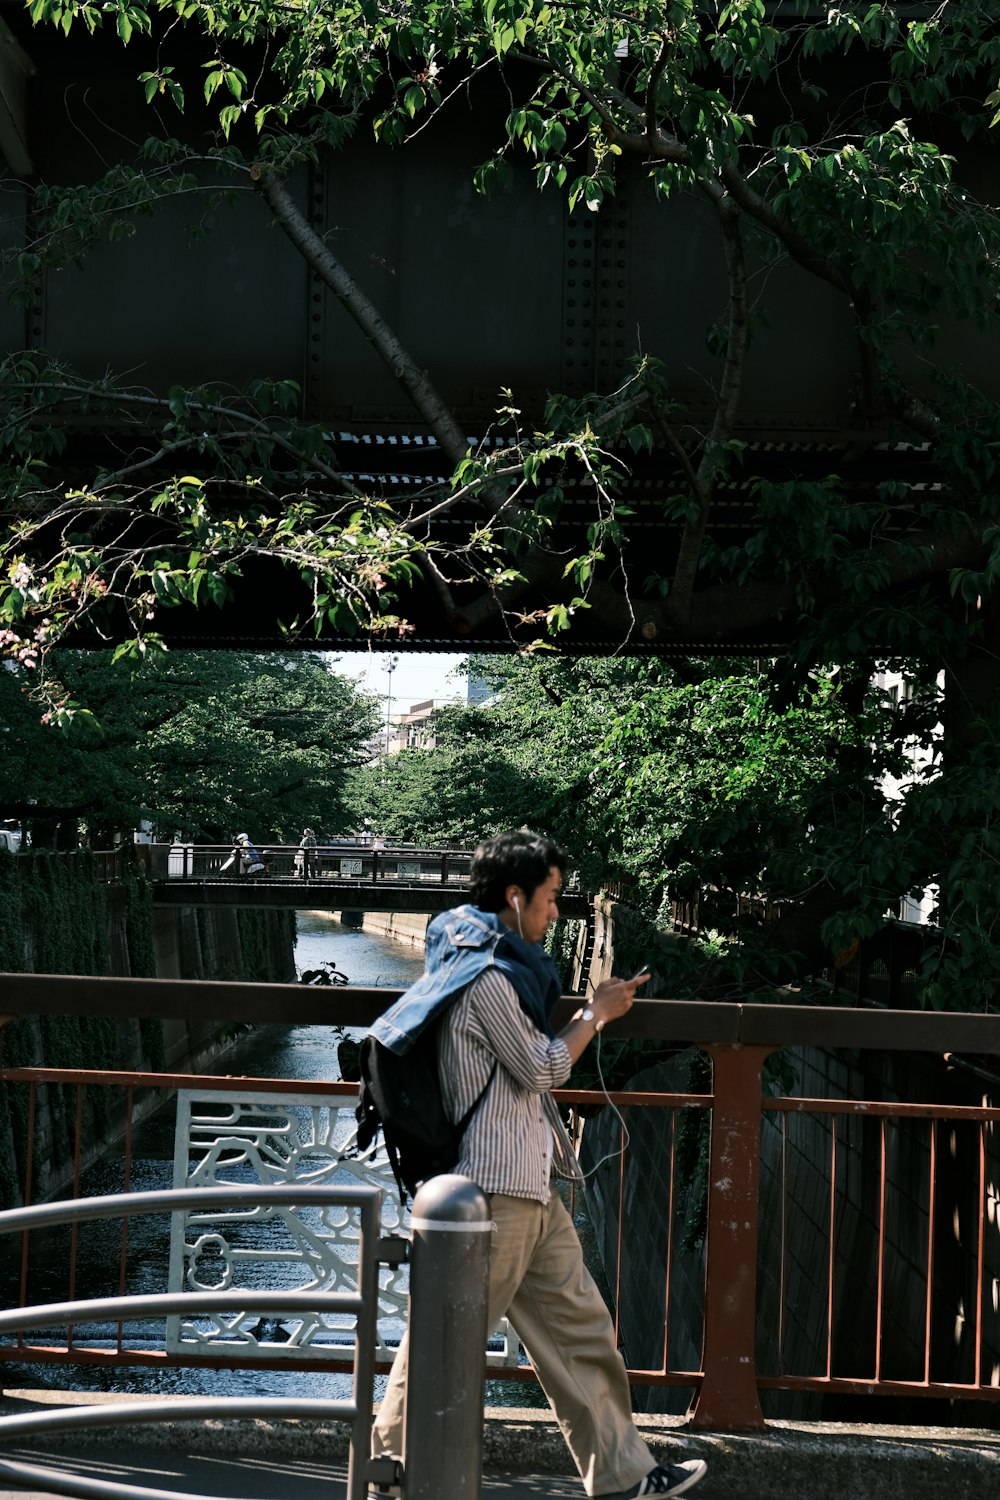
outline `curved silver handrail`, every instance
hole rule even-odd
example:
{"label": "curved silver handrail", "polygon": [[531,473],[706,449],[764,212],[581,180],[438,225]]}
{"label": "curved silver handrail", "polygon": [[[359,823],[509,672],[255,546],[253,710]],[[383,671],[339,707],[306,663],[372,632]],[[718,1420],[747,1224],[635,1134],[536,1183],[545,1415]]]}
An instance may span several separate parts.
{"label": "curved silver handrail", "polygon": [[6,1480],[11,1487],[38,1490],[75,1497],[79,1500],[212,1500],[212,1498],[191,1492],[169,1491],[77,1476],[39,1466],[7,1460],[0,1460],[0,1479]]}
{"label": "curved silver handrail", "polygon": [[151,1424],[165,1419],[186,1421],[220,1419],[255,1419],[265,1414],[280,1420],[339,1420],[352,1409],[352,1402],[332,1398],[262,1397],[198,1397],[151,1400],[138,1404],[119,1402],[98,1405],[57,1408],[44,1411],[0,1416],[0,1434],[9,1439],[51,1434],[77,1428]]}
{"label": "curved silver handrail", "polygon": [[273,1314],[316,1313],[318,1298],[322,1298],[324,1310],[359,1314],[364,1306],[358,1293],[309,1290],[253,1291],[232,1287],[199,1292],[180,1292],[101,1298],[26,1306],[0,1313],[0,1334],[31,1328],[43,1328],[88,1321],[128,1321],[135,1318],[154,1318],[182,1314],[196,1315],[233,1309]]}
{"label": "curved silver handrail", "polygon": [[272,1185],[260,1184],[211,1185],[104,1195],[98,1197],[64,1200],[0,1212],[0,1234],[105,1217],[118,1217],[150,1212],[170,1212],[209,1205],[245,1204],[250,1206],[288,1203],[304,1205],[371,1206],[382,1197],[382,1189],[361,1183],[350,1187],[302,1183]]}
{"label": "curved silver handrail", "polygon": [[0,1459],[0,1480],[7,1480],[13,1487],[26,1488],[75,1497],[79,1500],[219,1500],[218,1496],[207,1496],[192,1492],[159,1489],[106,1480],[90,1478],[21,1462]]}
{"label": "curved silver handrail", "polygon": [[[0,1416],[0,1443],[39,1433],[176,1420],[275,1418],[279,1420],[337,1420],[352,1425],[347,1500],[361,1500],[367,1485],[367,1444],[372,1415],[378,1245],[381,1223],[381,1188],[365,1185],[346,1187],[301,1184],[249,1185],[173,1189],[58,1202],[0,1212],[0,1234],[93,1219],[223,1205],[263,1206],[281,1204],[357,1207],[361,1213],[357,1292],[321,1294],[329,1309],[357,1314],[353,1400],[266,1397],[190,1398],[146,1402],[139,1406],[121,1403]],[[135,1295],[24,1307],[0,1313],[0,1331],[98,1319],[127,1320],[132,1317],[166,1315],[184,1311],[218,1311],[238,1305],[241,1309],[277,1312],[316,1311],[316,1291],[253,1291],[228,1287],[204,1292]],[[80,1476],[11,1459],[0,1459],[0,1478],[19,1488],[34,1488],[87,1500],[211,1500],[198,1495]]]}

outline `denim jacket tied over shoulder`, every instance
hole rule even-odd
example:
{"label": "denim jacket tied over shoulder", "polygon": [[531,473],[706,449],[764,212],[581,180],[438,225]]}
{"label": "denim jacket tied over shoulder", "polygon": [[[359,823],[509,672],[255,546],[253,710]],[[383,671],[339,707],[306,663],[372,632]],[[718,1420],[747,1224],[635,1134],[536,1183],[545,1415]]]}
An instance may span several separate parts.
{"label": "denim jacket tied over shoulder", "polygon": [[426,931],[426,971],[373,1025],[370,1035],[401,1056],[479,974],[493,966],[513,983],[523,1009],[538,1028],[551,1038],[551,1013],[561,993],[560,978],[553,962],[538,944],[529,944],[492,913],[467,904],[434,917]]}

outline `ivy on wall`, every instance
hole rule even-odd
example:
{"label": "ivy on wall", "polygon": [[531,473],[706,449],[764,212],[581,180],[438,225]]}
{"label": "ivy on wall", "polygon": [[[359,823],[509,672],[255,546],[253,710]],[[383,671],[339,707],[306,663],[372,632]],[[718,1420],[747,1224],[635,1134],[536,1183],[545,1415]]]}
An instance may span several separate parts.
{"label": "ivy on wall", "polygon": [[[238,930],[246,977],[254,982],[269,983],[288,982],[293,976],[288,974],[288,957],[294,950],[296,931],[295,911],[239,909],[237,913]],[[249,1024],[241,1026],[230,1023],[220,1034],[228,1042],[241,1032],[253,1029]]]}
{"label": "ivy on wall", "polygon": [[579,920],[560,917],[550,928],[543,944],[555,963],[565,991],[572,972],[578,944],[581,924]]}
{"label": "ivy on wall", "polygon": [[152,922],[152,902],[150,886],[142,866],[138,864],[128,871],[122,883],[125,906],[125,922],[131,974],[136,977],[155,977],[156,969]]}
{"label": "ivy on wall", "polygon": [[[63,974],[110,974],[113,970],[109,915],[113,903],[123,912],[127,955],[120,956],[133,974],[151,976],[155,971],[152,938],[151,893],[139,863],[130,863],[112,887],[99,877],[92,852],[83,850],[68,854],[41,851],[14,856],[0,851],[0,971]],[[112,1018],[43,1016],[10,1022],[0,1033],[0,1056],[5,1067],[44,1065],[102,1070],[122,1066],[122,1030]],[[28,1136],[28,1086],[13,1084],[0,1091],[0,1202],[5,1205],[20,1201],[26,1166],[25,1153]],[[78,1098],[74,1086],[51,1086],[46,1090],[54,1159],[70,1157]],[[100,1135],[108,1124],[105,1091],[92,1090],[85,1104],[93,1133]],[[163,1052],[161,1024],[154,1021],[142,1037],[152,1061]]]}
{"label": "ivy on wall", "polygon": [[[25,1166],[24,1151],[28,1138],[28,1087],[21,1084],[9,1084],[0,1089],[0,1207],[9,1207],[20,1203]],[[10,1023],[0,1031],[0,1058],[5,1066],[14,1067],[30,1066],[37,1063],[37,1023],[28,1018]]]}
{"label": "ivy on wall", "polygon": [[6,851],[0,851],[0,972],[18,972],[23,969],[25,954],[24,937],[15,868],[15,857]]}
{"label": "ivy on wall", "polygon": [[20,908],[12,913],[19,923],[27,961],[17,966],[19,970],[55,974],[106,974],[110,972],[110,953],[107,926],[107,892],[103,881],[98,881],[90,850],[66,854],[44,851],[16,856],[16,890]]}
{"label": "ivy on wall", "polygon": [[[133,857],[111,883],[105,881],[90,850],[67,853],[40,851],[14,856],[0,850],[0,971],[97,975],[119,973],[154,978],[156,970],[151,891],[143,866]],[[131,1028],[106,1017],[43,1017],[19,1019],[0,1030],[0,1061],[5,1067],[38,1066],[108,1070],[135,1065]],[[295,937],[294,912],[238,911],[230,944],[221,944],[210,914],[198,910],[198,940],[206,977],[269,982],[289,981]],[[26,1169],[29,1091],[27,1085],[12,1084],[0,1091],[0,1205],[20,1202]],[[76,1085],[47,1085],[39,1098],[48,1137],[44,1151],[47,1167],[72,1160],[78,1102]],[[105,1089],[85,1090],[85,1136],[98,1141],[115,1128],[108,1111],[114,1107]],[[167,1059],[162,1021],[147,1018],[138,1023],[143,1062],[152,1071],[162,1070]],[[215,1040],[221,1045],[232,1037],[219,1032]]]}
{"label": "ivy on wall", "polygon": [[41,851],[15,856],[0,850],[0,971],[92,975],[113,972],[109,917],[112,905],[123,907],[128,953],[128,971],[135,976],[153,977],[155,970],[152,928],[151,891],[142,866],[135,860],[127,861],[122,874],[110,885],[98,875],[95,858],[90,850],[83,849],[68,853]]}
{"label": "ivy on wall", "polygon": [[295,912],[276,910],[272,912],[240,908],[237,913],[240,940],[246,977],[256,982],[287,982],[290,976],[287,972],[287,961],[283,956],[293,950],[295,939]]}

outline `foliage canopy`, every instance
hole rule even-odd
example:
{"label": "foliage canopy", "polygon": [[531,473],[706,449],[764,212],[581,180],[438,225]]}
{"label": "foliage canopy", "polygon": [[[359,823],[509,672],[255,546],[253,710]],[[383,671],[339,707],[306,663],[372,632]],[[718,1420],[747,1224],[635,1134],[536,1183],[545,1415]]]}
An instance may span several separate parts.
{"label": "foliage canopy", "polygon": [[932,927],[914,948],[915,987],[921,1003],[938,1008],[975,1009],[995,1003],[1000,975],[995,872],[1000,851],[1000,787],[995,772],[996,709],[990,714],[988,744],[953,764],[942,755],[940,688],[902,695],[870,681],[863,670],[838,670],[813,676],[808,694],[781,701],[770,664],[747,661],[677,665],[632,659],[486,659],[475,664],[496,691],[483,706],[443,711],[436,721],[437,748],[404,753],[358,771],[350,789],[356,822],[366,818],[395,839],[470,841],[514,825],[542,827],[569,849],[587,889],[610,887],[645,916],[650,931],[670,931],[673,903],[697,905],[698,942],[671,943],[656,962],[671,992],[732,999],[806,982],[853,959],[861,941],[877,936],[904,896],[933,895]]}
{"label": "foliage canopy", "polygon": [[244,829],[253,839],[297,843],[304,825],[344,832],[346,780],[377,724],[374,704],[312,654],[256,655],[249,653],[176,651],[151,657],[135,672],[112,664],[110,652],[61,652],[58,660],[61,679],[80,700],[93,703],[100,715],[76,714],[65,734],[41,722],[22,688],[25,673],[0,672],[0,719],[4,724],[4,782],[7,795],[18,799],[4,809],[31,825],[35,844],[44,844],[60,830],[73,846],[81,826],[93,847],[103,847],[147,818],[167,841],[178,830],[187,838],[222,843]]}

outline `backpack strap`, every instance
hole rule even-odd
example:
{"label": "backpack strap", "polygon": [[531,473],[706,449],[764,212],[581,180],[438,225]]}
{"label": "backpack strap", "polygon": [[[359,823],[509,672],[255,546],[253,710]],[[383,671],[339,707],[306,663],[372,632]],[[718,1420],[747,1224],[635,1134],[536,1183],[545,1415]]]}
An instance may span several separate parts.
{"label": "backpack strap", "polygon": [[457,1128],[463,1136],[474,1115],[482,1103],[496,1073],[499,1060],[495,1058],[488,1078],[481,1092],[457,1124]]}
{"label": "backpack strap", "polygon": [[[406,1199],[411,1196],[403,1181],[401,1165],[398,1154],[393,1144],[388,1140],[383,1132],[382,1139],[397,1186],[401,1205],[405,1207]],[[472,1118],[482,1103],[496,1073],[499,1059],[494,1059],[490,1074],[481,1092],[457,1124],[458,1131],[463,1136]],[[368,1144],[376,1132],[371,1130]],[[358,1131],[358,1144],[360,1145],[361,1130]]]}

